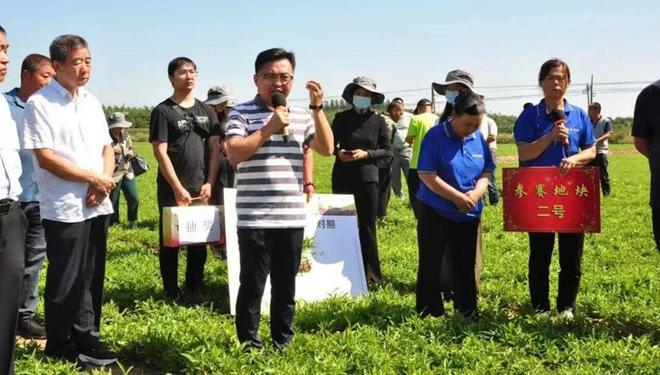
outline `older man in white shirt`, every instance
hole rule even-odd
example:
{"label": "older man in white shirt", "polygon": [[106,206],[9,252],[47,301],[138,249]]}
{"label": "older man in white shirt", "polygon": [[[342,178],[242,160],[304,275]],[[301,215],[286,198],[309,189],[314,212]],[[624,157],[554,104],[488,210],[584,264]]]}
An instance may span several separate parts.
{"label": "older man in white shirt", "polygon": [[26,104],[23,138],[25,149],[33,149],[38,165],[36,174],[40,195],[41,215],[46,236],[48,267],[44,299],[47,337],[46,354],[62,360],[87,362],[96,365],[106,365],[117,361],[116,355],[103,347],[99,339],[106,250],[107,216],[113,212],[108,196],[113,187],[114,154],[100,102],[83,87],[88,81],[91,73],[91,57],[86,41],[81,37],[74,35],[63,35],[56,38],[50,46],[50,55],[56,75],[52,82],[32,95]]}
{"label": "older man in white shirt", "polygon": [[[0,95],[0,161],[0,374],[13,374],[13,357],[20,290],[23,276],[23,255],[24,239],[27,222],[18,202],[18,197],[22,191],[19,181],[21,173],[21,164],[18,151],[20,147],[15,124],[11,116],[9,108],[4,96]],[[7,54],[7,50],[9,46],[4,28],[0,27],[0,82],[4,81],[9,61]]]}

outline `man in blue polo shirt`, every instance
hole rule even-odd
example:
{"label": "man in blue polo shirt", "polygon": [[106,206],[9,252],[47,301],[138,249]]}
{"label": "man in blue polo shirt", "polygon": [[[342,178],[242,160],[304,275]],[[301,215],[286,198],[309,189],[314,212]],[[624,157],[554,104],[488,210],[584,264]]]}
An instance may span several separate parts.
{"label": "man in blue polo shirt", "polygon": [[466,89],[458,95],[454,104],[453,115],[446,121],[430,129],[423,140],[417,171],[422,182],[417,196],[419,200],[418,229],[419,263],[417,285],[417,311],[422,315],[438,316],[445,313],[440,291],[441,287],[437,273],[442,267],[444,251],[448,251],[454,274],[454,307],[457,312],[468,317],[477,318],[477,291],[475,275],[475,265],[478,231],[483,204],[482,197],[487,190],[491,174],[495,167],[486,141],[478,130],[485,112],[482,97]]}
{"label": "man in blue polo shirt", "polygon": [[[46,257],[46,246],[44,230],[41,221],[37,182],[35,173],[34,158],[31,150],[21,150],[19,154],[23,171],[20,177],[19,181],[23,190],[19,197],[21,207],[28,221],[25,243],[23,284],[20,293],[19,318],[16,332],[23,337],[46,338],[45,330],[35,319],[39,295],[38,284],[40,269]],[[23,60],[21,68],[21,85],[4,94],[17,127],[18,135],[23,133],[25,104],[30,96],[44,86],[50,83],[52,77],[55,73],[49,58],[39,54],[30,54]]]}

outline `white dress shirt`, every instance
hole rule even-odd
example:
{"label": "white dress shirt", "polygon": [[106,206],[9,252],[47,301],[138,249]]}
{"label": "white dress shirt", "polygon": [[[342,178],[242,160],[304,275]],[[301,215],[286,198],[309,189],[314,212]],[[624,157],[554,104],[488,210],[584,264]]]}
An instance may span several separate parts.
{"label": "white dress shirt", "polygon": [[[480,125],[480,130],[485,140],[489,136],[497,137],[498,131],[497,125],[495,121],[491,118],[486,115],[484,115],[483,119]],[[497,144],[496,140],[488,144],[491,151],[495,151],[497,148]]]}
{"label": "white dress shirt", "polygon": [[10,198],[18,201],[18,197],[22,191],[19,181],[22,172],[21,163],[19,155],[20,146],[15,123],[12,118],[8,104],[4,96],[0,94],[0,191],[0,199]]}
{"label": "white dress shirt", "polygon": [[[79,167],[101,174],[104,168],[103,147],[112,144],[101,103],[94,96],[83,88],[79,88],[75,98],[56,80],[52,82],[38,91],[29,98],[25,110],[25,120],[22,138],[25,149],[52,149],[54,154],[67,160]],[[98,207],[87,207],[85,202],[87,193],[89,187],[87,183],[65,180],[37,166],[36,175],[39,189],[41,217],[49,220],[73,223],[82,221],[114,212],[108,196]]]}

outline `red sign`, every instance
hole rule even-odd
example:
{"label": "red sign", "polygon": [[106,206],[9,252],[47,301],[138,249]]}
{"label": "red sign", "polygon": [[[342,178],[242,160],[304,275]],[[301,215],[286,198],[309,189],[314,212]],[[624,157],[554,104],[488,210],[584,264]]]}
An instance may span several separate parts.
{"label": "red sign", "polygon": [[560,175],[558,167],[531,167],[527,168],[503,168],[504,212],[504,231],[573,233],[592,232],[599,233],[601,228],[600,217],[600,184],[599,170],[595,167],[572,168],[566,175]]}

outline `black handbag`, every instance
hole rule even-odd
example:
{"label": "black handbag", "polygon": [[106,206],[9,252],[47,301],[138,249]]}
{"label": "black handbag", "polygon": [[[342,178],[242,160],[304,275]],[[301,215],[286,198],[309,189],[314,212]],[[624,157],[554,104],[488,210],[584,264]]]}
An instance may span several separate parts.
{"label": "black handbag", "polygon": [[143,174],[149,170],[149,166],[145,160],[141,157],[136,155],[136,156],[131,159],[130,161],[134,176],[138,176]]}

